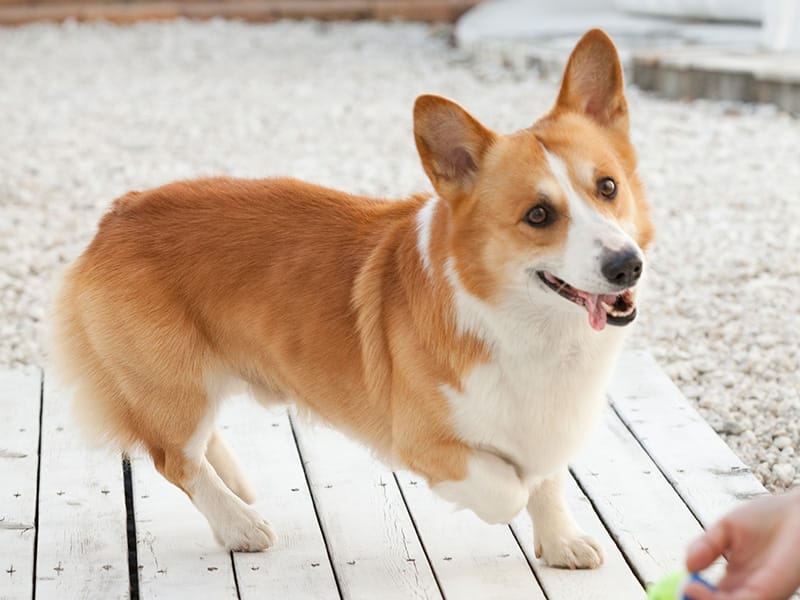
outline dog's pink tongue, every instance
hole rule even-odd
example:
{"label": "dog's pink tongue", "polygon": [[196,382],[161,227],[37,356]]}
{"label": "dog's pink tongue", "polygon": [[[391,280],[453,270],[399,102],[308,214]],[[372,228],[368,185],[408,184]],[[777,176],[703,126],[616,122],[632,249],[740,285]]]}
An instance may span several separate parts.
{"label": "dog's pink tongue", "polygon": [[584,301],[584,305],[588,313],[590,326],[597,331],[601,331],[605,328],[607,321],[607,314],[601,303],[605,296],[588,293],[578,290],[578,294]]}

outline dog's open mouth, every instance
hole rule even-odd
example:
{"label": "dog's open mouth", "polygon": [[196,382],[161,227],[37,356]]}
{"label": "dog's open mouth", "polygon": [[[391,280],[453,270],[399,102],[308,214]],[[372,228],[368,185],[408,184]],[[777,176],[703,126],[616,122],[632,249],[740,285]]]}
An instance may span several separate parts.
{"label": "dog's open mouth", "polygon": [[628,289],[618,294],[594,294],[577,289],[547,271],[538,271],[537,275],[549,288],[568,300],[586,309],[589,316],[589,322],[592,328],[598,331],[603,330],[607,324],[618,326],[627,325],[635,319],[637,312],[635,304],[634,293],[632,289]]}

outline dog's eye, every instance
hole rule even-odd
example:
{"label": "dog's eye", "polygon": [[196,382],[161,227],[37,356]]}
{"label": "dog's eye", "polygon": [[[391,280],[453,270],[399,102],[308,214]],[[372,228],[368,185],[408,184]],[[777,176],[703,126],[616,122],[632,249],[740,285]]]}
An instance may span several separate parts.
{"label": "dog's eye", "polygon": [[615,180],[610,177],[603,177],[597,181],[597,193],[605,199],[612,200],[617,196],[617,186]]}
{"label": "dog's eye", "polygon": [[524,221],[529,225],[535,227],[541,227],[549,225],[553,220],[552,212],[546,205],[539,204],[529,209],[524,216]]}

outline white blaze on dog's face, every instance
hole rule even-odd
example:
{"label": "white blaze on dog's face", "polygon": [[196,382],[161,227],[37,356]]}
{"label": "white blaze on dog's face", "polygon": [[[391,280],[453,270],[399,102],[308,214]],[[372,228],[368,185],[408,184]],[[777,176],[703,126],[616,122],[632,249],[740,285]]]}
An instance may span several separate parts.
{"label": "white blaze on dog's face", "polygon": [[644,252],[652,237],[649,211],[636,170],[636,157],[628,136],[628,118],[620,62],[611,40],[602,31],[592,30],[583,37],[571,55],[555,108],[531,127],[506,137],[489,131],[451,101],[431,96],[420,97],[415,108],[415,133],[422,162],[437,191],[452,210],[447,252],[466,291],[490,303],[552,308],[588,316],[590,327],[602,331],[607,324],[624,325],[636,318],[635,288],[644,268]]}

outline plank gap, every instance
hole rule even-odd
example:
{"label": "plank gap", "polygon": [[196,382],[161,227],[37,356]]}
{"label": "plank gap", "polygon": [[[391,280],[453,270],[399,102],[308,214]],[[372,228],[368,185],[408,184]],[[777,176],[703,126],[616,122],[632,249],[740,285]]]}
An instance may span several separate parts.
{"label": "plank gap", "polygon": [[636,567],[634,563],[626,553],[618,538],[615,534],[608,521],[589,493],[589,491],[583,484],[579,476],[571,466],[570,469],[570,474],[578,487],[584,495],[603,526],[608,533],[609,537],[619,550],[622,557],[629,568],[643,589],[647,589],[647,584],[643,576]]}
{"label": "plank gap", "polygon": [[321,534],[329,564],[330,564],[338,594],[341,600],[344,598],[338,572],[333,559],[326,532],[321,520],[317,502],[318,501],[311,483],[297,435],[293,416],[290,411],[287,411],[287,417],[289,421],[292,436],[309,493],[318,527]]}
{"label": "plank gap", "polygon": [[39,509],[41,470],[42,445],[43,431],[42,427],[43,421],[44,385],[44,372],[42,371],[40,376],[39,405],[39,411],[38,420],[39,426],[37,452],[35,508],[34,515],[34,534],[33,553],[32,586],[32,600],[36,600],[37,590],[38,543],[39,541]]}
{"label": "plank gap", "polygon": [[[608,401],[613,411],[621,423],[629,432],[639,446],[650,460],[655,466],[686,507],[692,516],[704,531],[705,528],[701,519],[692,506],[684,498],[677,486],[677,482],[674,478],[660,463],[634,431],[628,421],[618,409],[612,399],[609,395]],[[638,578],[639,574],[634,571]]]}
{"label": "plank gap", "polygon": [[238,600],[241,600],[241,595],[236,566],[233,550],[229,554],[233,576],[236,593]]}
{"label": "plank gap", "polygon": [[126,518],[127,545],[128,555],[129,592],[131,600],[139,600],[139,581],[138,556],[135,517],[135,504],[133,492],[131,466],[129,458],[125,456],[121,462],[123,472]]}
{"label": "plank gap", "polygon": [[514,528],[509,523],[508,527],[514,540],[519,548],[520,551],[525,559],[534,578],[542,593],[546,600],[550,600],[547,590],[543,583],[537,574],[531,559],[524,550],[523,545]]}
{"label": "plank gap", "polygon": [[421,534],[414,515],[408,503],[402,486],[401,486],[396,473],[392,470],[392,475],[396,483],[402,500],[407,512],[408,512],[412,525],[417,536],[420,541],[420,546],[427,561],[431,568],[431,571],[436,585],[443,599],[447,598],[443,588],[439,580],[439,576],[437,572],[434,564],[431,560],[425,544],[425,540]]}
{"label": "plank gap", "polygon": [[[623,354],[621,363],[627,371],[637,372],[637,377],[623,376],[619,367],[611,381],[608,392],[613,399],[613,408],[627,428],[633,431],[645,451],[657,465],[668,482],[679,494],[689,511],[705,528],[741,504],[742,500],[767,493],[763,486],[741,460],[703,418],[661,368],[649,352],[638,350],[627,350]],[[704,449],[700,456],[695,449],[699,444]],[[676,438],[686,440],[684,444],[675,443]]]}

